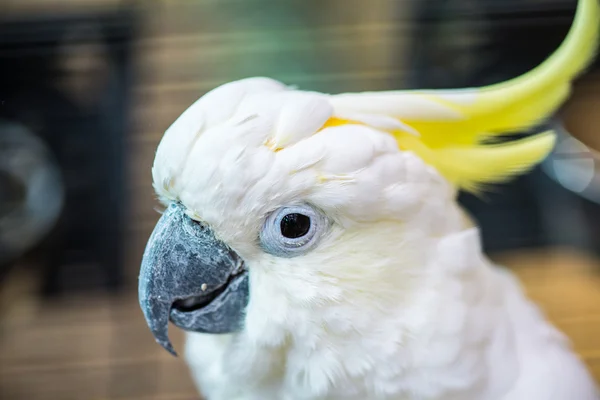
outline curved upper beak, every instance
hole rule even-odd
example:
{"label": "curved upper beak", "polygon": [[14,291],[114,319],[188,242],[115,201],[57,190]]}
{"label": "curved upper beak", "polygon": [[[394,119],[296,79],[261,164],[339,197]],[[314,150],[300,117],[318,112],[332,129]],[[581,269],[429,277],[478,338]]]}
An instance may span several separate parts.
{"label": "curved upper beak", "polygon": [[158,222],[146,246],[140,271],[138,292],[140,305],[148,325],[158,343],[175,356],[175,351],[168,337],[168,326],[169,320],[184,330],[209,333],[227,333],[234,332],[242,328],[249,294],[248,285],[248,274],[243,262],[237,254],[226,245],[215,237],[210,228],[189,218],[180,204],[173,204],[165,212]]}

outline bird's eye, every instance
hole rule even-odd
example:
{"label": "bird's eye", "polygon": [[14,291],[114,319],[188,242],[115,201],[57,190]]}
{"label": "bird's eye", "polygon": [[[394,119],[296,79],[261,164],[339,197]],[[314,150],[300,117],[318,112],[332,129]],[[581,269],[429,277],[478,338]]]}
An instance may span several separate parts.
{"label": "bird's eye", "polygon": [[311,206],[307,205],[294,205],[296,206],[283,207],[270,214],[266,219],[260,234],[260,242],[263,249],[267,252],[276,256],[285,257],[292,257],[306,253],[309,250],[314,246],[322,234],[328,228],[328,220],[322,213]]}
{"label": "bird's eye", "polygon": [[296,213],[292,213],[284,216],[281,221],[280,226],[282,235],[287,238],[293,239],[300,238],[304,236],[308,233],[310,229],[311,223],[310,217],[302,214]]}

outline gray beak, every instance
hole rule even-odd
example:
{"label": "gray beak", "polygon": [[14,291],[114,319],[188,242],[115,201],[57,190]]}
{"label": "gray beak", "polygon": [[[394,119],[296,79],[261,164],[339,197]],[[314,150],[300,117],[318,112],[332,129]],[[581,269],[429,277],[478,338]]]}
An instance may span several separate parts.
{"label": "gray beak", "polygon": [[172,354],[177,355],[168,337],[168,326],[169,320],[176,326],[184,330],[207,333],[228,333],[239,331],[242,327],[249,295],[248,274],[243,262],[235,252],[216,238],[210,228],[189,218],[181,205],[173,204],[165,212],[158,222],[147,244],[141,267],[139,281],[139,302],[147,323],[157,342]]}

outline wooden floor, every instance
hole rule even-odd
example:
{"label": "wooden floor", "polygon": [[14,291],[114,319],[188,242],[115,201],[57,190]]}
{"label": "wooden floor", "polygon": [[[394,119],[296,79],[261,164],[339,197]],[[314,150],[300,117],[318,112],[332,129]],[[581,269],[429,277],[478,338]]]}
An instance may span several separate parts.
{"label": "wooden floor", "polygon": [[[112,298],[91,294],[51,304],[42,304],[26,294],[28,283],[26,279],[17,279],[2,297],[3,313],[0,322],[0,400],[101,400],[112,399],[135,400],[199,400],[182,360],[171,356],[155,343],[145,324],[134,293],[120,298]],[[176,349],[181,349],[181,332],[174,329],[171,335]]]}
{"label": "wooden floor", "polygon": [[[114,299],[92,294],[52,304],[42,304],[31,295],[31,281],[25,276],[15,275],[1,294],[2,316],[0,322],[0,399],[23,400],[95,400],[108,399],[137,400],[192,400],[198,398],[182,360],[172,357],[155,344],[143,320],[133,291],[122,298]],[[510,254],[497,258],[518,273],[532,298],[543,306],[548,316],[573,340],[575,347],[600,383],[600,262],[574,252],[557,250],[552,252],[531,252]],[[181,349],[181,332],[173,329],[172,335],[176,348]]]}

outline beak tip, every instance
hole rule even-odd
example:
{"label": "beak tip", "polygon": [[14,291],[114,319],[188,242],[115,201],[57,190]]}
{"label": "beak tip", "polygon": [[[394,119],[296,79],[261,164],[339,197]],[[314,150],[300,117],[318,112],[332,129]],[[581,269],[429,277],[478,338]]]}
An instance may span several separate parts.
{"label": "beak tip", "polygon": [[141,299],[140,304],[148,326],[156,342],[173,356],[177,357],[178,355],[173,346],[168,336],[169,312],[170,307],[165,307],[165,305],[161,303],[155,304],[151,304],[147,299]]}
{"label": "beak tip", "polygon": [[178,355],[174,348],[169,340],[166,340],[156,339],[156,342],[162,347],[169,352],[172,356],[177,357],[178,357]]}

